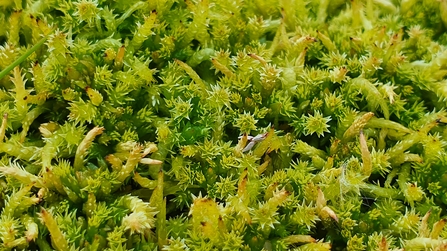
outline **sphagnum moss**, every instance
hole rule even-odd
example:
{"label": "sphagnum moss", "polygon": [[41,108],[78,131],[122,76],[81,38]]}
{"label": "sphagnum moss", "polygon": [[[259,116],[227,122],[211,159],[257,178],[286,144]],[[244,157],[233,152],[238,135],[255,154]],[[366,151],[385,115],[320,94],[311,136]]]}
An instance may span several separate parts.
{"label": "sphagnum moss", "polygon": [[447,95],[447,0],[354,0],[350,1],[256,0],[117,1],[89,0],[72,1],[58,0],[4,1],[0,2],[0,113],[3,117],[0,129],[0,250],[399,250],[447,250],[446,214],[447,198],[447,114],[445,110]]}

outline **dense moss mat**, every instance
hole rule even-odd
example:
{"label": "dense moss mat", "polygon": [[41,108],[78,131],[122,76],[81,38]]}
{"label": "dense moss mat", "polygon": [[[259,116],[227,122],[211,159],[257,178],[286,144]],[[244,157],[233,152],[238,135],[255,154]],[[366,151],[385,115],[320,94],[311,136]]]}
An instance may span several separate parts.
{"label": "dense moss mat", "polygon": [[0,0],[0,114],[4,114],[0,129],[0,250],[367,250],[447,250],[446,210],[447,200],[447,111],[447,0],[441,0],[170,0],[139,1],[135,0],[34,0],[24,1]]}

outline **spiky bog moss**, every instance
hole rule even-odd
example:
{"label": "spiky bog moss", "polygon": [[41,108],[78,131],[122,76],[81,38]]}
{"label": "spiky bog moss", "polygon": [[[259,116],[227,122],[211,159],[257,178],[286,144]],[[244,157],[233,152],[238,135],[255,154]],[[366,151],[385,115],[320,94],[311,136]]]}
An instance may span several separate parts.
{"label": "spiky bog moss", "polygon": [[0,0],[0,113],[4,115],[0,129],[0,191],[1,201],[0,234],[2,250],[327,250],[443,250],[447,248],[445,210],[447,203],[446,105],[447,95],[447,0],[354,0],[350,1],[256,0],[117,1],[91,0],[68,1],[50,0],[22,1]]}

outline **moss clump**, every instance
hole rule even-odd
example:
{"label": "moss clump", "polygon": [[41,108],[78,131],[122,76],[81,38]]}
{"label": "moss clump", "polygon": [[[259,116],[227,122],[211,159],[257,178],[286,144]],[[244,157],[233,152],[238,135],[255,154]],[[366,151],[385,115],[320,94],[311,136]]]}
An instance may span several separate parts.
{"label": "moss clump", "polygon": [[0,7],[0,114],[4,114],[0,128],[0,250],[400,250],[446,250],[445,209],[447,205],[447,111],[447,0],[366,0],[340,1],[264,0],[108,1],[85,0],[73,1],[51,0],[21,1],[2,0]]}

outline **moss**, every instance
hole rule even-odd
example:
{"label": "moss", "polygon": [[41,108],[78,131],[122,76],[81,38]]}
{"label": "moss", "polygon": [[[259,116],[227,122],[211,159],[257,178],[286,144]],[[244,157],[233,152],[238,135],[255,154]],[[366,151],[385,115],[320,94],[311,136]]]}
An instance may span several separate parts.
{"label": "moss", "polygon": [[353,250],[445,250],[447,243],[445,226],[447,155],[447,114],[445,110],[447,95],[447,0],[356,0],[350,1],[254,0],[118,1],[88,0],[77,1],[37,0],[33,1],[0,1],[0,114],[4,114],[0,128],[0,250]]}

